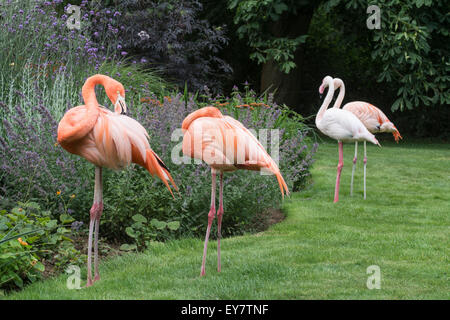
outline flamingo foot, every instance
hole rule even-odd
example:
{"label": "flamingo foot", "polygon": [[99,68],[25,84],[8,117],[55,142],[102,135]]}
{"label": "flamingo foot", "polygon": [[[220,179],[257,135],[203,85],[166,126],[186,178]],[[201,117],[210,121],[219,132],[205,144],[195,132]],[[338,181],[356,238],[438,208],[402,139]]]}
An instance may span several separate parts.
{"label": "flamingo foot", "polygon": [[93,283],[92,279],[87,279],[87,282],[85,287],[87,288],[88,287],[92,286],[94,282]]}

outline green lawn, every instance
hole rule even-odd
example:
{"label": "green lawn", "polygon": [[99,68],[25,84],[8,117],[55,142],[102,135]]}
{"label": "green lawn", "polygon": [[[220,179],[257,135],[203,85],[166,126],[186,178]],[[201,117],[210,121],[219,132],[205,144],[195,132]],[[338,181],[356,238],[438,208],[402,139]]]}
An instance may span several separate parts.
{"label": "green lawn", "polygon": [[[261,233],[224,239],[222,245],[222,273],[216,271],[216,241],[210,240],[205,277],[199,278],[203,244],[203,239],[186,239],[154,245],[143,254],[129,254],[102,261],[100,267],[102,279],[91,288],[69,291],[66,287],[67,274],[32,284],[23,291],[4,297],[14,299],[450,299],[449,271],[450,189],[450,148],[448,144],[402,142],[382,142],[383,147],[368,146],[368,161],[367,200],[362,199],[362,161],[358,162],[354,197],[349,196],[351,168],[353,155],[353,144],[344,145],[344,168],[342,172],[340,202],[333,204],[334,187],[338,154],[337,143],[327,142],[320,145],[313,171],[313,184],[305,191],[293,194],[291,198],[285,201],[284,208],[287,218],[282,222]],[[379,265],[381,272],[381,289],[369,290],[366,286],[367,277],[366,270],[369,265]],[[83,267],[82,285],[85,283],[85,271]],[[360,143],[360,161],[363,149]]]}

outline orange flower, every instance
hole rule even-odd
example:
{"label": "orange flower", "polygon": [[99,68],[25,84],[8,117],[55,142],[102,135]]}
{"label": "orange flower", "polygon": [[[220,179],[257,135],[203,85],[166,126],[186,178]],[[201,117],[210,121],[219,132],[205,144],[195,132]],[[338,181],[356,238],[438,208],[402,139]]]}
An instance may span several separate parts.
{"label": "orange flower", "polygon": [[260,103],[252,102],[254,103],[250,103],[250,105],[255,106],[265,106],[266,108],[270,108],[270,106],[264,103]]}
{"label": "orange flower", "polygon": [[61,193],[61,191],[59,189],[56,193],[57,196],[58,194],[58,197]]}
{"label": "orange flower", "polygon": [[241,105],[237,105],[236,108],[248,107],[248,109],[249,107],[252,111],[254,108],[248,104],[243,104]]}
{"label": "orange flower", "polygon": [[217,101],[214,103],[218,106],[225,106],[229,104],[229,102],[219,103],[221,102]]}
{"label": "orange flower", "polygon": [[140,99],[141,102],[146,103],[152,103],[156,104],[160,106],[162,106],[162,104],[159,100],[148,98],[150,97],[144,97]]}
{"label": "orange flower", "polygon": [[17,239],[22,246],[27,246],[30,245],[26,242],[21,239],[23,238],[19,238]]}

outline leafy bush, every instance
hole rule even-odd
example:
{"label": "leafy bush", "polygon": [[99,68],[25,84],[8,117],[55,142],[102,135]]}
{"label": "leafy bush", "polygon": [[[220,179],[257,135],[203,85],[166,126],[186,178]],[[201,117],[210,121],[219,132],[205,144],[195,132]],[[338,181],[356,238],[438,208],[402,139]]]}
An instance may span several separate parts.
{"label": "leafy bush", "polygon": [[[250,59],[257,61],[258,65],[271,61],[275,62],[282,72],[289,73],[296,65],[294,58],[295,53],[300,45],[306,41],[308,35],[283,34],[287,28],[280,25],[280,21],[289,21],[289,15],[294,15],[308,7],[315,7],[315,2],[288,0],[263,0],[259,1],[247,0],[228,0],[228,8],[235,12],[234,19],[234,23],[239,26],[237,29],[237,33],[240,39],[246,38],[248,45],[251,49]],[[298,17],[297,20],[302,18]]]}
{"label": "leafy bush", "polygon": [[70,237],[71,231],[67,226],[74,219],[67,215],[60,215],[60,221],[52,219],[49,211],[43,211],[36,202],[19,203],[19,206],[9,211],[0,209],[0,288],[5,289],[11,289],[17,287],[21,288],[25,281],[33,282],[41,276],[45,269],[43,259],[50,260],[55,268],[60,270],[68,264],[80,264],[83,256],[74,247]]}
{"label": "leafy bush", "polygon": [[450,81],[450,65],[448,59],[450,47],[448,43],[449,27],[448,2],[443,0],[430,1],[418,0],[411,1],[401,0],[382,0],[375,4],[381,8],[381,30],[373,30],[359,27],[365,25],[368,16],[361,14],[362,10],[367,10],[367,1],[355,0],[348,1],[336,0],[323,1],[325,12],[332,13],[338,20],[334,23],[341,28],[347,39],[351,39],[359,45],[370,49],[371,62],[376,66],[375,72],[377,81],[392,86],[391,90],[395,90],[396,99],[391,106],[391,111],[412,109],[421,106],[444,106],[450,104],[450,92],[448,88]]}
{"label": "leafy bush", "polygon": [[100,14],[93,17],[91,34],[102,34],[102,30],[112,29],[117,33],[112,33],[107,39],[101,38],[102,42],[108,41],[115,44],[117,54],[121,56],[133,56],[132,60],[159,71],[166,78],[182,87],[187,83],[190,90],[194,91],[201,90],[204,85],[212,86],[217,93],[221,91],[221,79],[232,71],[227,63],[218,57],[218,53],[227,42],[227,38],[224,35],[224,26],[213,27],[205,20],[198,19],[198,15],[202,8],[201,2],[194,0],[175,1],[171,0],[163,1],[148,0],[142,1],[128,0],[126,1],[116,1],[114,7],[106,7],[100,10]]}
{"label": "leafy bush", "polygon": [[128,236],[132,238],[134,242],[133,244],[124,244],[119,248],[126,251],[145,248],[148,247],[151,241],[166,240],[170,238],[170,233],[179,229],[180,225],[179,221],[173,221],[167,222],[161,221],[155,218],[149,221],[143,215],[137,214],[131,217],[134,222],[131,226],[126,228],[125,230]]}

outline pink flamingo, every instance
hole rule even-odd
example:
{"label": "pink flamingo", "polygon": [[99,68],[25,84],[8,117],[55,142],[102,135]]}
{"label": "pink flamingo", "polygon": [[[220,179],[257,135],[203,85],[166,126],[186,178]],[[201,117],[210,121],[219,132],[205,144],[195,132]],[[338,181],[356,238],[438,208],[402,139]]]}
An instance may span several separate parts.
{"label": "pink flamingo", "polygon": [[[350,102],[344,105],[343,110],[347,110],[353,113],[364,125],[370,133],[388,132],[392,133],[396,142],[403,138],[395,126],[380,109],[366,102],[358,101],[353,102]],[[338,78],[334,78],[335,89],[339,88],[340,90],[337,98],[333,107],[340,108],[345,94],[345,86],[342,80]],[[353,185],[355,168],[356,166],[358,141],[355,141],[355,153],[353,162],[350,191],[350,195],[353,196]],[[366,166],[367,162],[366,141],[364,141],[364,157],[363,161],[364,165],[364,199],[366,199]]]}
{"label": "pink flamingo", "polygon": [[211,167],[212,185],[210,210],[208,214],[208,225],[205,240],[200,277],[205,275],[205,265],[208,241],[211,227],[215,214],[216,171],[220,171],[220,183],[219,208],[217,212],[218,224],[218,271],[221,271],[220,249],[221,229],[222,216],[224,211],[223,206],[223,172],[240,169],[260,171],[266,170],[276,175],[283,198],[285,193],[289,194],[288,188],[277,165],[252,133],[244,127],[242,123],[229,116],[224,116],[217,108],[210,106],[199,109],[187,116],[182,123],[184,133],[182,149],[186,156],[203,160]]}
{"label": "pink flamingo", "polygon": [[[172,192],[167,180],[171,182],[174,188],[178,190],[167,168],[155,152],[151,149],[148,141],[149,137],[144,127],[135,120],[126,115],[125,92],[122,83],[104,75],[97,74],[88,78],[82,88],[82,96],[86,104],[75,107],[66,112],[58,127],[58,143],[69,152],[81,156],[95,165],[95,179],[94,200],[90,212],[90,220],[88,244],[88,258],[87,267],[88,277],[86,286],[90,286],[96,281],[100,279],[98,268],[98,236],[100,219],[103,209],[102,182],[102,167],[114,169],[121,169],[133,162],[147,169],[151,174],[159,177],[172,194]],[[97,84],[103,85],[107,95],[114,105],[115,111],[114,113],[98,104],[94,89]],[[93,281],[91,273],[92,239],[95,226],[94,253],[95,276]]]}
{"label": "pink flamingo", "polygon": [[338,202],[339,198],[339,193],[340,177],[343,165],[343,142],[368,141],[378,145],[380,145],[374,135],[370,133],[359,119],[354,114],[349,111],[336,108],[327,109],[334,95],[334,82],[332,77],[326,76],[323,80],[318,92],[322,95],[326,87],[328,87],[328,92],[316,116],[315,122],[318,129],[326,135],[338,141],[339,157],[339,161],[337,169],[337,173],[335,191],[334,202]]}

